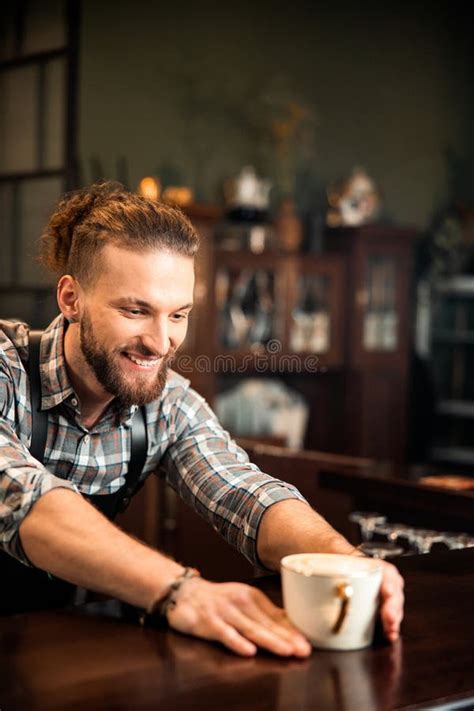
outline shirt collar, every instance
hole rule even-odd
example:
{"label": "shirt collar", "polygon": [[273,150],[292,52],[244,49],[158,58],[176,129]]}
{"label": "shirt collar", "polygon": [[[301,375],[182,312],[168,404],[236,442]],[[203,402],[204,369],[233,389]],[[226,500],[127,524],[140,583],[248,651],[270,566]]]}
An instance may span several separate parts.
{"label": "shirt collar", "polygon": [[59,404],[72,395],[74,391],[68,377],[64,355],[64,335],[66,328],[65,318],[61,313],[46,329],[41,339],[40,360],[40,369],[42,392],[41,409],[49,409]]}

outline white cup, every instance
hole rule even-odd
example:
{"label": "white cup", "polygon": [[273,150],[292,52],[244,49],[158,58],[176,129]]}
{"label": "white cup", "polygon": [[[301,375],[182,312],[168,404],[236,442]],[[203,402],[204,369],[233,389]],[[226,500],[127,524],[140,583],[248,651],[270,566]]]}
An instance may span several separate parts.
{"label": "white cup", "polygon": [[284,557],[281,561],[282,586],[284,607],[291,622],[310,640],[314,647],[327,649],[348,650],[360,649],[368,646],[372,643],[375,622],[378,610],[379,591],[382,578],[382,563],[377,559],[335,554],[295,554]]}

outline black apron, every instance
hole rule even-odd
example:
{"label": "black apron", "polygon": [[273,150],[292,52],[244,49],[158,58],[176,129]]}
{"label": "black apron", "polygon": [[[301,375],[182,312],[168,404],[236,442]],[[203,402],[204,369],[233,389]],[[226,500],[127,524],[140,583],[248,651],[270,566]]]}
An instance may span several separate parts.
{"label": "black apron", "polygon": [[[76,591],[76,586],[51,576],[39,569],[27,567],[4,552],[0,550],[0,615],[60,607],[73,603]],[[144,408],[139,408],[132,419],[131,440],[131,455],[125,483],[115,494],[86,496],[89,501],[109,519],[113,520],[118,513],[125,510],[132,497],[140,487],[139,479],[146,460],[147,446],[147,437],[145,413]],[[29,361],[29,370],[32,412],[32,439],[30,451],[35,458],[42,462],[47,436],[47,412],[41,411],[41,384],[39,368],[39,353],[41,332],[30,332]]]}

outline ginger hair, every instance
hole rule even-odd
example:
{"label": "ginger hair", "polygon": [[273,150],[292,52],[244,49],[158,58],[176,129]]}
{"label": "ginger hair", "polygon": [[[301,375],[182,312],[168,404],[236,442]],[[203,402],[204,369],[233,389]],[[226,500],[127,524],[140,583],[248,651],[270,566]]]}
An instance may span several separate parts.
{"label": "ginger hair", "polygon": [[112,244],[133,251],[162,250],[193,258],[199,248],[199,239],[190,221],[180,209],[143,197],[128,191],[118,182],[104,181],[87,188],[64,194],[40,238],[40,263],[56,275],[71,274],[85,286],[90,285],[99,273],[101,263],[100,253],[105,244]]}

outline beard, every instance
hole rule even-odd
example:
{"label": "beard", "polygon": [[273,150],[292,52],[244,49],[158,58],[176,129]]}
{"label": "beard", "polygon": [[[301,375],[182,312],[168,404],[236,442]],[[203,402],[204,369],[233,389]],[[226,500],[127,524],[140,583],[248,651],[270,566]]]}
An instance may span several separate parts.
{"label": "beard", "polygon": [[[80,341],[81,349],[86,361],[92,370],[97,380],[108,393],[114,396],[122,407],[129,407],[133,405],[142,406],[158,399],[163,391],[166,382],[169,364],[174,355],[174,351],[170,351],[163,359],[156,376],[152,379],[150,376],[137,374],[133,379],[126,377],[120,364],[120,360],[125,349],[121,348],[108,352],[100,344],[95,334],[89,312],[84,312],[80,325]],[[134,347],[134,352],[147,356],[154,355],[143,346],[139,348]]]}

